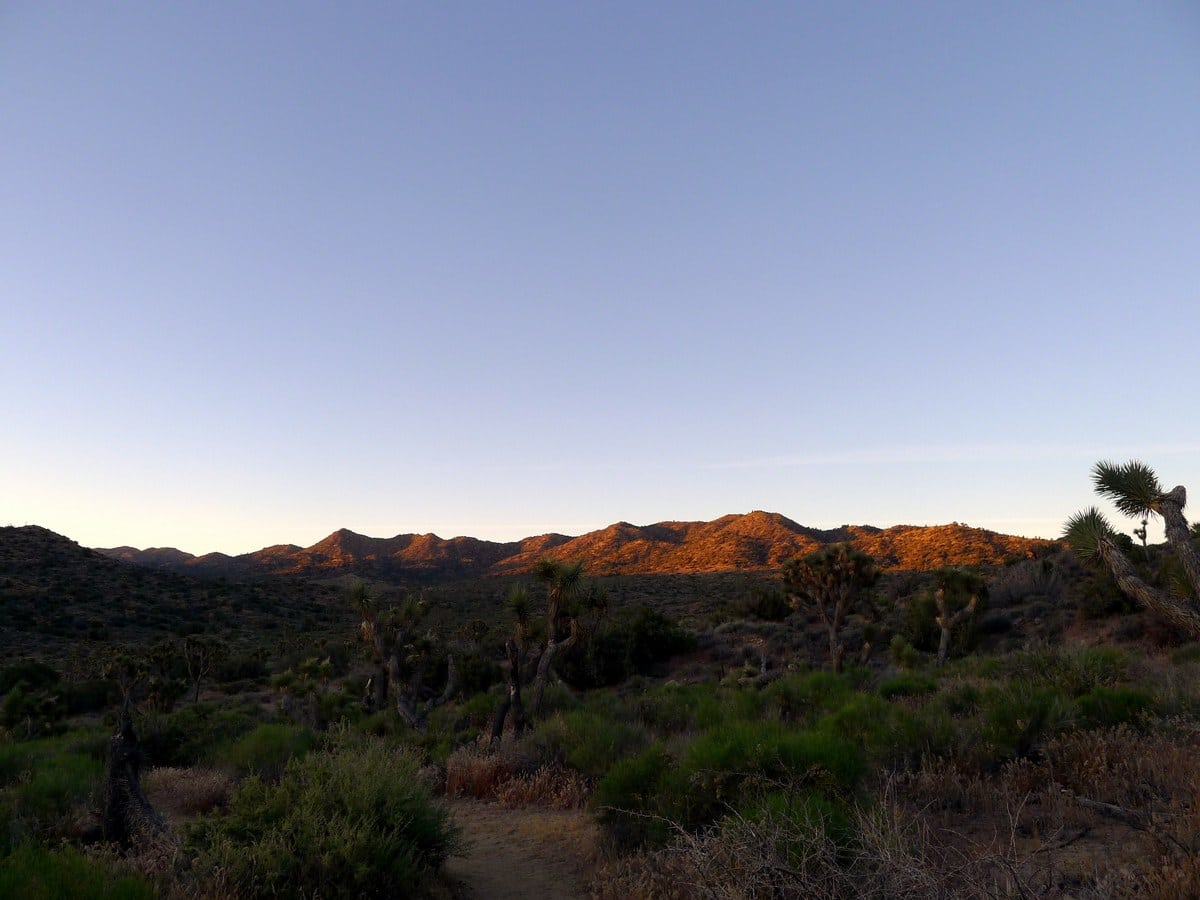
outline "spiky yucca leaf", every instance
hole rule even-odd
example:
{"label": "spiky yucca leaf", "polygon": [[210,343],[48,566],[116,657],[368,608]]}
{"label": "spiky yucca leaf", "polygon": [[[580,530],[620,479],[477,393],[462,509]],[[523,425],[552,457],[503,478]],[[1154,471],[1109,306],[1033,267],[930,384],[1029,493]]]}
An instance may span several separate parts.
{"label": "spiky yucca leaf", "polygon": [[518,623],[523,626],[528,624],[530,613],[530,603],[527,589],[522,585],[513,585],[509,592],[507,599],[509,607]]}
{"label": "spiky yucca leaf", "polygon": [[1146,465],[1135,459],[1123,464],[1118,464],[1107,461],[1098,462],[1093,469],[1093,479],[1097,493],[1110,498],[1121,512],[1130,516],[1157,514],[1159,499],[1163,492],[1155,473]]}
{"label": "spiky yucca leaf", "polygon": [[1113,532],[1103,515],[1094,506],[1074,515],[1066,522],[1062,537],[1081,559],[1089,560],[1096,557],[1101,540],[1112,540]]}

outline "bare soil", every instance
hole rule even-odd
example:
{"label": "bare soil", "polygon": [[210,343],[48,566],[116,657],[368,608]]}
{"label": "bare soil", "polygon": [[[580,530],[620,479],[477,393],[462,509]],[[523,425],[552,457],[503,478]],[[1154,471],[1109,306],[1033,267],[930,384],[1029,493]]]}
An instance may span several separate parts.
{"label": "bare soil", "polygon": [[523,900],[534,897],[544,900],[572,900],[587,897],[586,884],[587,873],[595,858],[598,838],[596,826],[585,812],[577,810],[560,811],[538,808],[504,809],[497,804],[456,798],[449,803],[455,820],[462,830],[467,847],[462,856],[451,857],[442,869],[455,897],[461,900]]}

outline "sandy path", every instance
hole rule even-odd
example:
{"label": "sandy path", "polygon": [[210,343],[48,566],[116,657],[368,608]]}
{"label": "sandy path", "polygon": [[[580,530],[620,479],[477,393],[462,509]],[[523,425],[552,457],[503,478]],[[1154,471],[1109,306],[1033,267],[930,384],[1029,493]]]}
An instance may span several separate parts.
{"label": "sandy path", "polygon": [[452,857],[445,863],[444,872],[459,898],[475,900],[524,900],[529,897],[544,900],[575,900],[586,897],[584,881],[586,867],[595,854],[597,828],[584,811],[560,811],[537,808],[503,809],[496,804],[459,799],[449,803],[455,820],[462,829],[468,848],[463,856]]}

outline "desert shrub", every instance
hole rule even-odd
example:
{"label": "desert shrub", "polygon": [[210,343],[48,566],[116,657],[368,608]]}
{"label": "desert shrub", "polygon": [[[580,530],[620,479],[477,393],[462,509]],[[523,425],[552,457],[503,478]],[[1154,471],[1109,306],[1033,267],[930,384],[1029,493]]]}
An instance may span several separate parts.
{"label": "desert shrub", "polygon": [[913,669],[920,665],[922,657],[921,653],[913,647],[903,635],[895,634],[889,644],[889,657],[894,664],[902,669],[909,670]]}
{"label": "desert shrub", "polygon": [[939,694],[933,701],[934,705],[944,710],[949,715],[955,718],[972,716],[978,711],[981,698],[980,688],[971,682],[959,682],[942,688]]}
{"label": "desert shrub", "polygon": [[639,751],[647,745],[649,739],[641,726],[590,710],[576,710],[547,719],[539,724],[530,739],[532,745],[543,759],[563,764],[583,774],[595,777],[601,776],[620,758]]}
{"label": "desert shrub", "polygon": [[108,707],[109,703],[109,687],[106,682],[96,679],[61,682],[64,698],[67,704],[69,715],[77,715],[100,711]]}
{"label": "desert shrub", "polygon": [[1148,692],[1130,687],[1110,687],[1098,685],[1077,700],[1080,724],[1090,728],[1110,727],[1139,720],[1154,711],[1154,700]]}
{"label": "desert shrub", "polygon": [[688,794],[687,779],[663,745],[656,743],[637,755],[617,761],[598,784],[593,795],[592,804],[598,821],[616,846],[627,849],[643,846],[662,846],[672,832],[670,816],[677,815]]}
{"label": "desert shrub", "polygon": [[1180,647],[1172,652],[1170,658],[1172,663],[1178,666],[1200,663],[1200,642],[1193,642]]}
{"label": "desert shrub", "polygon": [[1074,593],[1075,604],[1080,616],[1085,619],[1099,619],[1119,615],[1125,615],[1138,611],[1140,607],[1136,601],[1125,594],[1106,570],[1089,571],[1077,580],[1077,586]]}
{"label": "desert shrub", "polygon": [[17,785],[15,793],[19,813],[47,824],[66,815],[77,807],[93,800],[103,775],[103,767],[96,759],[82,754],[64,753],[42,761],[32,769],[28,777]]}
{"label": "desert shrub", "polygon": [[[746,803],[732,816],[720,823],[725,828],[737,828],[745,824],[779,823],[790,837],[800,834],[817,835],[840,848],[847,848],[855,836],[849,808],[843,800],[811,789],[796,791],[768,791],[754,797]],[[785,838],[774,850],[792,866],[801,866],[807,849],[794,840]]]}
{"label": "desert shrub", "polygon": [[143,777],[142,784],[148,799],[156,810],[182,817],[208,813],[226,801],[233,787],[233,779],[228,773],[202,767],[182,768],[164,767],[150,770]]}
{"label": "desert shrub", "polygon": [[270,673],[262,653],[241,651],[218,660],[212,674],[212,680],[223,685],[235,685],[242,687],[265,685],[269,680]]}
{"label": "desert shrub", "polygon": [[27,690],[36,690],[53,687],[60,682],[61,676],[54,668],[38,660],[26,658],[0,668],[0,695],[6,694],[19,684],[23,684]]}
{"label": "desert shrub", "polygon": [[950,717],[936,706],[926,706],[920,709],[909,709],[870,695],[858,695],[823,717],[816,724],[820,730],[834,735],[859,749],[878,764],[906,766],[916,764],[924,754],[945,752],[955,742],[957,735]]}
{"label": "desert shrub", "polygon": [[715,821],[720,815],[764,791],[775,789],[798,790],[811,785],[830,792],[844,791],[857,783],[865,768],[864,756],[854,744],[826,731],[789,729],[777,722],[734,722],[714,728],[696,738],[683,752],[678,765],[659,786],[660,797],[651,805],[672,821],[692,829]]}
{"label": "desert shrub", "polygon": [[889,679],[881,684],[879,688],[879,695],[886,699],[896,697],[919,696],[936,692],[938,683],[932,678],[925,675],[908,674]]}
{"label": "desert shrub", "polygon": [[52,849],[34,845],[24,845],[0,860],[0,896],[28,900],[55,900],[66,897],[82,900],[153,900],[159,893],[152,883],[139,876],[116,871],[109,863],[90,858],[71,848]]}
{"label": "desert shrub", "polygon": [[469,697],[485,692],[493,685],[501,682],[504,676],[500,666],[491,657],[478,653],[460,653],[456,658],[459,685],[458,696]]}
{"label": "desert shrub", "polygon": [[1066,729],[1070,725],[1073,709],[1071,702],[1060,689],[1018,681],[990,686],[983,690],[981,698],[981,737],[998,760],[1027,756],[1043,741]]}
{"label": "desert shrub", "polygon": [[786,676],[771,683],[764,692],[767,704],[781,719],[798,722],[814,720],[820,714],[839,707],[853,695],[861,677],[855,672],[837,674],[825,671]]}
{"label": "desert shrub", "polygon": [[683,686],[669,683],[644,694],[636,702],[636,715],[645,725],[660,733],[667,734],[710,727],[723,720],[725,713],[716,689],[711,684]]}
{"label": "desert shrub", "polygon": [[202,762],[217,746],[235,739],[253,730],[259,722],[257,712],[253,706],[228,706],[209,703],[193,703],[168,713],[147,715],[138,724],[138,732],[144,756],[150,764],[160,766],[189,766]]}
{"label": "desert shrub", "polygon": [[301,757],[311,750],[316,742],[316,735],[308,729],[288,724],[270,724],[264,723],[238,738],[220,745],[209,754],[209,761],[216,766],[226,768],[239,775],[256,774],[268,780],[277,780],[291,759]]}
{"label": "desert shrub", "polygon": [[371,738],[355,745],[344,738],[328,752],[313,753],[290,762],[276,786],[252,775],[231,798],[227,815],[205,820],[191,828],[190,839],[199,852],[196,872],[219,874],[233,890],[260,896],[388,897],[424,897],[428,876],[457,845],[457,835],[446,810],[435,803],[418,777],[418,762],[411,753]]}
{"label": "desert shrub", "polygon": [[648,674],[658,664],[674,655],[695,648],[695,637],[662,613],[643,604],[620,610],[613,621],[603,626],[581,643],[560,668],[563,678],[572,684],[582,687],[610,686],[618,684],[635,674]]}
{"label": "desert shrub", "polygon": [[0,726],[10,731],[27,737],[40,733],[51,733],[67,713],[67,705],[60,691],[50,688],[35,688],[20,680],[8,692],[0,703]]}
{"label": "desert shrub", "polygon": [[1009,670],[1015,676],[1063,690],[1073,697],[1079,697],[1098,686],[1116,686],[1128,677],[1130,657],[1127,652],[1113,646],[1070,650],[1053,648],[1016,654],[1008,661]]}

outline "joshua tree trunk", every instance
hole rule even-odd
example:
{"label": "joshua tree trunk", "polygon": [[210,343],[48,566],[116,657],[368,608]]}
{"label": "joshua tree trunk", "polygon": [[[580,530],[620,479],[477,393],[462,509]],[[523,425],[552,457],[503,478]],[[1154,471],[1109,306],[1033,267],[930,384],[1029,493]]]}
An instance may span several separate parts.
{"label": "joshua tree trunk", "polygon": [[104,794],[103,832],[106,839],[119,843],[124,848],[128,848],[135,839],[160,833],[164,830],[163,820],[150,805],[140,785],[141,748],[127,706],[122,711],[117,731],[110,739],[109,756],[106,769]]}
{"label": "joshua tree trunk", "polygon": [[1158,509],[1164,521],[1165,536],[1172,549],[1180,559],[1195,596],[1200,599],[1200,552],[1193,541],[1189,525],[1182,511],[1186,503],[1186,489],[1182,486],[1177,486],[1171,492],[1161,495],[1158,500]]}
{"label": "joshua tree trunk", "polygon": [[1151,586],[1137,576],[1130,562],[1113,542],[1107,539],[1097,541],[1096,551],[1110,570],[1122,591],[1159,615],[1171,624],[1190,634],[1195,639],[1200,640],[1200,609],[1195,601],[1174,597]]}
{"label": "joshua tree trunk", "polygon": [[506,719],[511,711],[515,738],[519,738],[523,735],[526,721],[521,694],[521,673],[519,648],[514,641],[508,640],[505,645],[510,667],[506,693],[497,708],[493,718],[488,746],[496,748],[501,741]]}
{"label": "joshua tree trunk", "polygon": [[540,707],[545,688],[551,674],[554,661],[558,655],[567,651],[577,642],[579,635],[577,622],[572,618],[570,625],[570,634],[565,640],[558,641],[551,635],[542,654],[538,661],[536,672],[531,688],[530,715],[536,716]]}
{"label": "joshua tree trunk", "polygon": [[396,696],[396,711],[400,717],[417,731],[425,731],[430,721],[430,713],[450,700],[458,686],[458,672],[453,653],[446,657],[446,689],[436,697],[431,697],[423,703],[419,703],[419,692],[425,681],[425,667],[423,663],[416,673],[409,691],[404,691],[397,687],[395,692]]}
{"label": "joshua tree trunk", "polygon": [[971,616],[977,607],[978,601],[978,595],[971,594],[968,605],[951,616],[948,612],[945,600],[945,588],[939,588],[934,595],[938,613],[936,621],[941,630],[937,659],[937,665],[944,665],[947,658],[952,631],[965,619]]}
{"label": "joshua tree trunk", "polygon": [[372,705],[374,710],[378,711],[386,709],[389,683],[389,674],[388,667],[380,662],[372,682]]}

